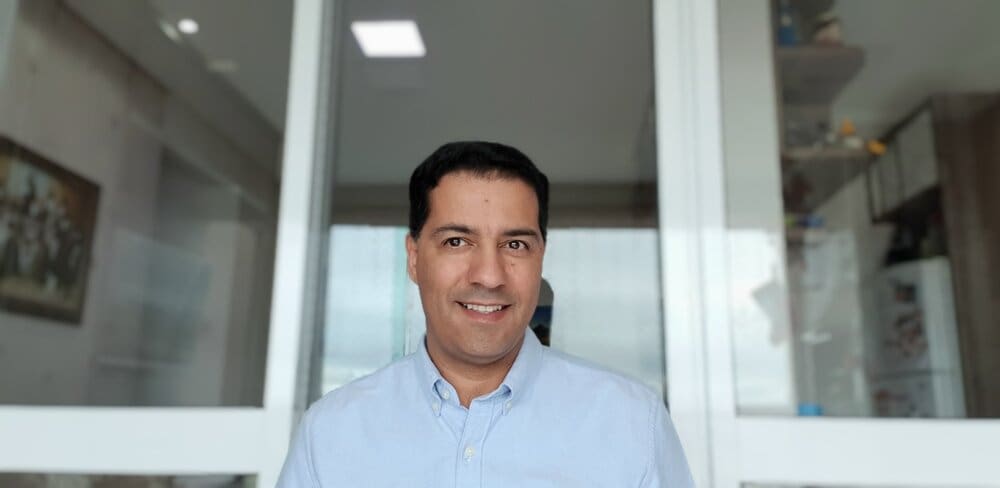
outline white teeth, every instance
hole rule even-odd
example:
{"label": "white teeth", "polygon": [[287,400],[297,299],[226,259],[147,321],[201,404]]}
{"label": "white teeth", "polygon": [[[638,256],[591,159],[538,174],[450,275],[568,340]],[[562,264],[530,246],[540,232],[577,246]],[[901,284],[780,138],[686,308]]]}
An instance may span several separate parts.
{"label": "white teeth", "polygon": [[485,306],[481,305],[467,304],[462,304],[465,308],[471,310],[476,311],[482,313],[490,313],[498,311],[504,307],[501,305]]}

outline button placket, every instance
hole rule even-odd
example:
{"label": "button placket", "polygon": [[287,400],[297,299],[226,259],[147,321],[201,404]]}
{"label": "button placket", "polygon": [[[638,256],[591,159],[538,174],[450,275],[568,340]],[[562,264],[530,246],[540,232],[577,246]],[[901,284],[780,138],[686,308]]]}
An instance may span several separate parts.
{"label": "button placket", "polygon": [[470,405],[465,425],[458,448],[458,454],[456,480],[459,486],[480,486],[483,461],[482,456],[482,446],[493,419],[496,403],[492,401],[473,401]]}

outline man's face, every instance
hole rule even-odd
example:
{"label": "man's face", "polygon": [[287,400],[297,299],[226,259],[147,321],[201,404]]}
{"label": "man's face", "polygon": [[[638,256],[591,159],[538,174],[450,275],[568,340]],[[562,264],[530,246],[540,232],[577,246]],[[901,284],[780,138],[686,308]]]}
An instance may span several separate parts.
{"label": "man's face", "polygon": [[408,274],[418,286],[427,322],[428,347],[455,362],[476,365],[488,365],[518,352],[526,327],[537,305],[544,250],[544,244],[538,224],[538,204],[536,195],[530,186],[518,179],[484,178],[459,172],[445,175],[429,195],[429,215],[417,241],[407,236]]}

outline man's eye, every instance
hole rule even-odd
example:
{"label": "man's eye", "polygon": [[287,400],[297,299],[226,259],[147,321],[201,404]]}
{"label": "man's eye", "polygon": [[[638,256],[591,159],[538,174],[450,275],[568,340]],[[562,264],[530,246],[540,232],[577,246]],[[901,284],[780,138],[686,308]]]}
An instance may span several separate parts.
{"label": "man's eye", "polygon": [[527,249],[527,245],[524,241],[514,240],[516,241],[511,241],[507,244],[509,249],[516,250],[522,250]]}
{"label": "man's eye", "polygon": [[450,238],[445,241],[445,244],[450,247],[459,247],[463,244],[463,240],[460,238],[454,237],[456,238]]}

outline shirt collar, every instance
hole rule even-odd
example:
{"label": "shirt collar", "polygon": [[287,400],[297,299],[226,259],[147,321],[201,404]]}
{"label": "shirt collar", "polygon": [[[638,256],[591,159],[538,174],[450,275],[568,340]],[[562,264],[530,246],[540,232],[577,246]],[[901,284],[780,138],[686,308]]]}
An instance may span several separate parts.
{"label": "shirt collar", "polygon": [[418,349],[417,356],[419,389],[426,395],[428,402],[431,406],[435,415],[440,415],[442,401],[436,390],[436,386],[438,382],[445,382],[439,371],[432,362],[426,347],[426,334]]}
{"label": "shirt collar", "polygon": [[[537,374],[544,348],[532,330],[526,328],[525,337],[520,350],[510,370],[501,384],[500,389],[504,389],[510,392],[511,397],[509,401],[514,402],[521,395],[528,390]],[[440,415],[442,400],[438,389],[451,388],[432,361],[426,349],[426,335],[418,352],[418,373],[420,384],[420,389],[424,391],[435,414]]]}
{"label": "shirt collar", "polygon": [[540,362],[543,351],[543,347],[533,331],[527,328],[521,349],[516,359],[501,385],[506,387],[510,390],[513,400],[527,391],[538,372]]}

